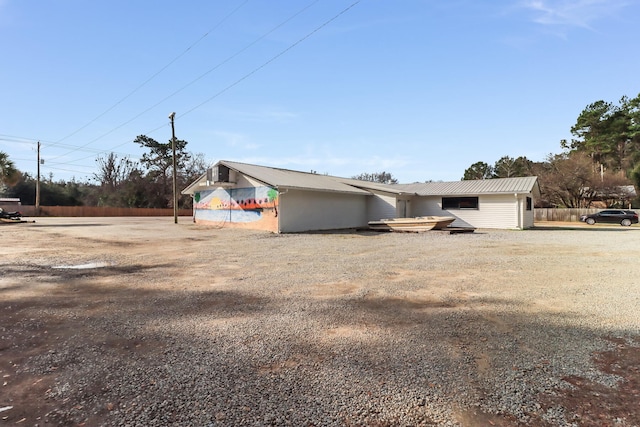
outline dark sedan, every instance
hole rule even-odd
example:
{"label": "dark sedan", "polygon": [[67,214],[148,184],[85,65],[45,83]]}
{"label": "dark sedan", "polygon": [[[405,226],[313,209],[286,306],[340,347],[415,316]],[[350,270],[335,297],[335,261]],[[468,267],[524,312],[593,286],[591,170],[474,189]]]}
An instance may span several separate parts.
{"label": "dark sedan", "polygon": [[624,226],[630,226],[631,224],[639,222],[639,216],[635,211],[629,210],[614,210],[610,209],[608,210],[604,210],[594,214],[580,216],[580,220],[590,225],[597,223],[615,223]]}

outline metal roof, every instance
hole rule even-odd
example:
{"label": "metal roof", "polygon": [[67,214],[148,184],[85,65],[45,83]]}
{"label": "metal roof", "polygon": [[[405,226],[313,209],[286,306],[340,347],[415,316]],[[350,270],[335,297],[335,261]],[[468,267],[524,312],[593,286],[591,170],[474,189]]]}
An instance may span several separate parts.
{"label": "metal roof", "polygon": [[337,180],[343,183],[359,188],[370,190],[379,191],[394,194],[402,194],[407,192],[402,189],[393,187],[393,185],[385,184],[362,180],[336,177],[332,177]]}
{"label": "metal roof", "polygon": [[366,195],[371,193],[351,185],[344,183],[341,178],[325,175],[290,170],[228,161],[223,160],[218,163],[224,165],[245,175],[272,186],[282,189],[298,189],[335,192]]}
{"label": "metal roof", "polygon": [[467,195],[490,194],[527,193],[536,191],[539,192],[537,177],[533,176],[527,177],[501,178],[478,180],[468,180],[449,182],[436,182],[405,184],[396,184],[392,186],[402,189],[406,192],[412,192],[420,196]]}
{"label": "metal roof", "polygon": [[[408,194],[422,196],[470,195],[485,194],[499,194],[539,192],[537,177],[499,178],[494,179],[445,182],[436,182],[405,184],[385,184],[299,171],[221,160],[216,165],[222,165],[268,185],[281,189],[295,189],[344,193],[366,195],[373,191],[379,191],[394,194]],[[190,194],[196,191],[200,184],[207,179],[204,173],[200,178],[183,190],[181,194]]]}

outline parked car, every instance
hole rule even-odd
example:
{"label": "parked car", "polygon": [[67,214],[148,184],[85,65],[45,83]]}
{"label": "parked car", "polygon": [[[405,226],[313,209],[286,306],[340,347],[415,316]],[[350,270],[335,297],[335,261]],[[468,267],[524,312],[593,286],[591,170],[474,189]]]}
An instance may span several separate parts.
{"label": "parked car", "polygon": [[639,216],[635,211],[627,210],[610,209],[608,210],[604,210],[594,214],[580,216],[580,220],[590,225],[597,223],[616,223],[625,226],[630,226],[631,224],[639,222]]}

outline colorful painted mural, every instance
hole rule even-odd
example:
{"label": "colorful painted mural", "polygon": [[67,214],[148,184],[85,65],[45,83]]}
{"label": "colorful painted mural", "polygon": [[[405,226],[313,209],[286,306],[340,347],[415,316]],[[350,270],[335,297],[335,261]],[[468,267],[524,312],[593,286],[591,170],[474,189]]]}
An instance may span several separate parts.
{"label": "colorful painted mural", "polygon": [[194,194],[196,220],[210,222],[241,223],[253,223],[266,220],[265,213],[269,218],[270,222],[274,222],[270,219],[277,217],[278,193],[274,188],[265,186],[261,187],[237,188],[219,188],[201,191]]}

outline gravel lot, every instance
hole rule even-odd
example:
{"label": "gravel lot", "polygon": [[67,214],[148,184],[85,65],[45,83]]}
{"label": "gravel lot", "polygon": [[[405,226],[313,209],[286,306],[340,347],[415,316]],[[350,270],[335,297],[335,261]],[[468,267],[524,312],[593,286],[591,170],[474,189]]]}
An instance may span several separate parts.
{"label": "gravel lot", "polygon": [[474,234],[353,232],[280,235],[254,231],[206,228],[182,218],[177,226],[171,218],[38,218],[36,223],[0,225],[0,381],[0,424],[28,426],[62,425],[111,426],[419,426],[513,426],[640,426],[640,262],[640,227],[544,223],[528,231],[477,230]]}

